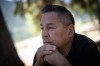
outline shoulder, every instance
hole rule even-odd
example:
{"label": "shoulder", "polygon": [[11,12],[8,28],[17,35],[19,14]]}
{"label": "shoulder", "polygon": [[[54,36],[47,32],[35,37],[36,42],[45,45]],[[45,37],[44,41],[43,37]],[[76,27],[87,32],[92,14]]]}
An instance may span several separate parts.
{"label": "shoulder", "polygon": [[97,45],[93,40],[88,37],[84,35],[79,34],[75,34],[75,40],[74,38],[75,43],[79,44],[86,47],[86,46],[93,47],[97,47]]}
{"label": "shoulder", "polygon": [[84,59],[86,61],[84,62],[91,64],[92,62],[94,66],[95,65],[99,63],[99,57],[100,59],[99,54],[99,53],[97,45],[94,41],[87,37],[83,35],[77,34],[75,34],[74,41],[74,47],[79,57],[80,56],[82,60],[82,63]]}
{"label": "shoulder", "polygon": [[99,53],[98,48],[96,43],[94,41],[87,37],[83,35],[77,34],[75,34],[74,41],[73,40],[74,50],[75,50],[79,52],[81,54],[83,54],[87,56],[96,56],[97,55],[98,57]]}

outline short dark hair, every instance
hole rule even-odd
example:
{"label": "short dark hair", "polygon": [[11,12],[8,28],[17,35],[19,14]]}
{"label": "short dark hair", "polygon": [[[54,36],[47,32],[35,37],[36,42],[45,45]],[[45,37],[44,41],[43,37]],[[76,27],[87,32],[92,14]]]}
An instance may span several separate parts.
{"label": "short dark hair", "polygon": [[[58,13],[63,16],[60,17],[64,17],[66,18],[62,20],[64,21],[64,20],[69,21],[65,19],[69,17],[70,23],[74,25],[75,24],[74,19],[70,11],[64,7],[59,5],[46,5],[41,11],[41,13],[54,12]],[[66,23],[67,22],[65,22],[65,23]]]}

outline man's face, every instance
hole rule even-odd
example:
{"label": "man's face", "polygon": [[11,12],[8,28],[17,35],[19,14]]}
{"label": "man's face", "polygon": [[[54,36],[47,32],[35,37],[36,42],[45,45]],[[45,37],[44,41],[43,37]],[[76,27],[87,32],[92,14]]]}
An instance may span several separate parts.
{"label": "man's face", "polygon": [[68,27],[64,27],[66,26],[61,22],[61,19],[57,16],[59,16],[58,13],[53,12],[49,12],[47,13],[43,13],[41,17],[41,25],[40,23],[42,31],[42,36],[44,44],[52,44],[56,46],[58,48],[62,47],[66,45],[68,44],[66,43],[68,43],[70,39],[70,34],[69,36],[70,32]]}

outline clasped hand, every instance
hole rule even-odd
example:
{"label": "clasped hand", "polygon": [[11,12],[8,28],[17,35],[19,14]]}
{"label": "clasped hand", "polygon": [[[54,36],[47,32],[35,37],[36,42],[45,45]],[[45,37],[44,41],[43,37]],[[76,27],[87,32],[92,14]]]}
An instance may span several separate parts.
{"label": "clasped hand", "polygon": [[68,63],[67,59],[57,50],[56,46],[48,44],[41,46],[38,50],[37,52],[36,59],[37,60],[35,66],[41,66],[45,63],[43,62],[47,62],[52,65],[59,66],[66,66]]}

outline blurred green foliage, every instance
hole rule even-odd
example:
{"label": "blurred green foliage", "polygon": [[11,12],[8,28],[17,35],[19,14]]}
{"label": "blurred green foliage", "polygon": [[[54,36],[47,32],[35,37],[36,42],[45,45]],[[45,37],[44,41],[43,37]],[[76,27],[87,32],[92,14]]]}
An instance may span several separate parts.
{"label": "blurred green foliage", "polygon": [[81,16],[85,14],[88,14],[92,20],[97,19],[98,19],[98,23],[100,23],[100,11],[99,13],[100,9],[100,4],[99,0],[70,0],[70,2],[68,3],[66,3],[66,0],[26,0],[26,2],[24,2],[21,0],[16,2],[15,1],[16,5],[15,12],[14,13],[15,15],[20,14],[20,15],[25,17],[27,19],[27,23],[28,22],[34,27],[29,27],[31,28],[30,31],[32,34],[38,34],[36,33],[40,32],[39,22],[40,20],[40,14],[39,16],[40,12],[40,11],[45,5],[50,4],[58,4],[66,7],[71,9],[72,11],[78,15],[82,15]]}

